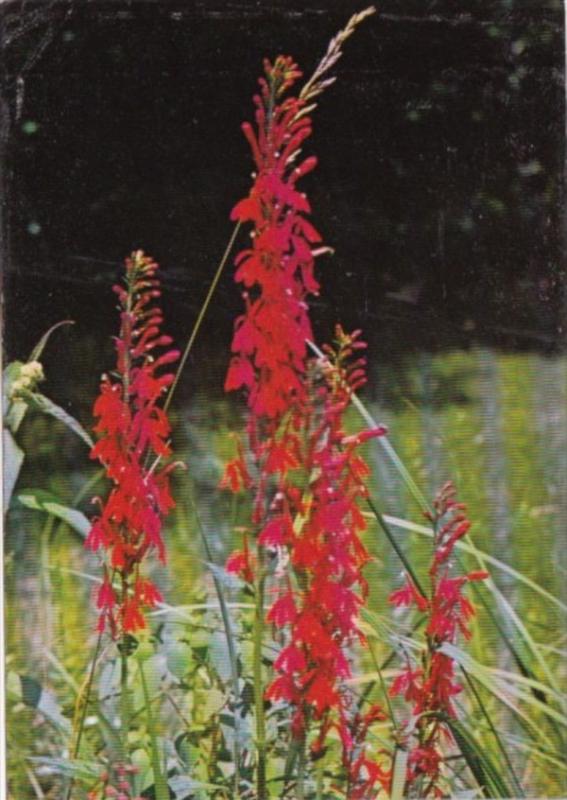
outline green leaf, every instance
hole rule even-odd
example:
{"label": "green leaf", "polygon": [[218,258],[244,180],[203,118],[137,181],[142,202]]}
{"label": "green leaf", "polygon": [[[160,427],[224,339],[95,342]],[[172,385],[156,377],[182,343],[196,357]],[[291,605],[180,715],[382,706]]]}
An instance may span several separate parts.
{"label": "green leaf", "polygon": [[232,672],[230,651],[227,644],[226,637],[222,631],[215,631],[211,636],[209,643],[209,656],[217,674],[225,684],[232,678]]}
{"label": "green leaf", "polygon": [[185,642],[168,642],[166,647],[164,647],[167,661],[167,668],[176,678],[181,679],[194,667],[194,662],[191,649]]}
{"label": "green leaf", "polygon": [[53,495],[45,491],[38,489],[28,489],[20,492],[17,499],[23,505],[28,508],[45,512],[54,516],[60,519],[66,523],[84,538],[88,535],[92,524],[82,512],[65,506]]}
{"label": "green leaf", "polygon": [[24,458],[24,453],[19,447],[10,431],[4,427],[3,434],[3,512],[7,510]]}
{"label": "green leaf", "polygon": [[44,395],[38,392],[27,392],[21,395],[29,405],[53,417],[64,424],[78,436],[91,448],[93,447],[93,441],[89,435],[75,418]]}
{"label": "green leaf", "polygon": [[65,325],[73,325],[75,324],[73,320],[63,320],[50,327],[47,331],[41,338],[32,351],[28,360],[29,361],[38,361],[52,333],[57,329]]}
{"label": "green leaf", "polygon": [[226,705],[227,701],[226,695],[218,689],[213,687],[207,690],[204,702],[201,707],[201,712],[203,719],[207,721],[218,714]]}

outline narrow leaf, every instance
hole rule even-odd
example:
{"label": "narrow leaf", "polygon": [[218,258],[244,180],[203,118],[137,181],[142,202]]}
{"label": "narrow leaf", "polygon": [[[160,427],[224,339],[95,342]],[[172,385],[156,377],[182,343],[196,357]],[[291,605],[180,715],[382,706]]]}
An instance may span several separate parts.
{"label": "narrow leaf", "polygon": [[38,361],[52,333],[57,329],[65,325],[71,325],[75,324],[73,320],[62,320],[50,327],[44,335],[43,335],[30,354],[29,361]]}
{"label": "narrow leaf", "polygon": [[26,392],[23,396],[30,406],[35,408],[53,417],[64,424],[78,436],[91,448],[93,447],[93,441],[89,435],[76,419],[63,409],[45,396],[38,392]]}
{"label": "narrow leaf", "polygon": [[72,761],[62,758],[41,756],[37,757],[28,757],[28,760],[46,768],[50,773],[74,778],[76,780],[83,781],[91,785],[97,781],[103,771],[103,765],[95,762],[87,761]]}
{"label": "narrow leaf", "polygon": [[89,534],[91,524],[85,515],[81,512],[63,505],[54,495],[39,489],[27,489],[19,493],[18,500],[21,504],[28,508],[45,512],[54,516],[60,519],[66,523],[84,538]]}
{"label": "narrow leaf", "polygon": [[482,788],[486,797],[493,798],[503,798],[512,797],[514,793],[507,785],[501,776],[499,771],[492,762],[487,751],[483,750],[472,734],[464,724],[452,718],[445,719],[465,760],[480,788]]}

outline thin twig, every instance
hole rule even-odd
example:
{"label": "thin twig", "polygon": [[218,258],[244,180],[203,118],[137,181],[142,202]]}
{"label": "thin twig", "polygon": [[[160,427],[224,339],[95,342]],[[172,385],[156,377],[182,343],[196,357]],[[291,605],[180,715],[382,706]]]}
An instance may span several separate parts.
{"label": "thin twig", "polygon": [[221,276],[233,246],[240,228],[242,222],[238,221],[235,226],[208,290],[207,294],[199,313],[178,366],[175,377],[167,396],[164,406],[164,411],[167,411],[180,378],[181,374],[199,331],[204,318],[213,295]]}

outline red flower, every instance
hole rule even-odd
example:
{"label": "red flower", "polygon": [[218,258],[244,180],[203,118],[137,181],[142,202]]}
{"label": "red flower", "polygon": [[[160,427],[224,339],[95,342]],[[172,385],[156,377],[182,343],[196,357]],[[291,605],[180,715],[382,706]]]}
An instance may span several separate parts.
{"label": "red flower", "polygon": [[253,556],[250,554],[246,537],[244,538],[244,549],[241,551],[234,551],[227,560],[225,567],[227,572],[236,575],[248,583],[252,583],[254,579],[254,570],[255,562]]}
{"label": "red flower", "polygon": [[337,706],[341,701],[333,680],[329,678],[323,673],[319,672],[308,685],[305,695],[306,702],[312,706],[315,712],[316,719],[321,717],[324,712]]}
{"label": "red flower", "polygon": [[106,550],[109,569],[121,577],[119,598],[106,577],[96,602],[102,612],[99,627],[108,622],[113,636],[145,626],[142,606],[154,606],[162,597],[152,583],[139,577],[139,567],[149,550],[155,550],[161,560],[165,562],[165,549],[162,537],[162,519],[174,505],[169,490],[169,476],[173,465],[158,465],[172,453],[169,442],[170,427],[166,414],[159,405],[167,388],[174,381],[171,372],[162,370],[178,358],[178,351],[169,349],[171,338],[160,333],[161,311],[151,303],[160,295],[156,263],[137,250],[126,262],[125,286],[114,286],[120,305],[120,332],[116,341],[117,363],[114,373],[102,377],[99,396],[94,405],[94,414],[98,421],[94,430],[101,436],[91,451],[91,458],[101,461],[113,486],[99,517],[95,518],[85,544],[92,550]]}
{"label": "red flower", "polygon": [[297,611],[292,592],[288,592],[278,599],[272,606],[266,618],[277,626],[281,627],[287,624],[293,623],[297,617]]}
{"label": "red flower", "polygon": [[409,606],[414,602],[417,606],[419,611],[425,612],[429,606],[428,600],[421,595],[409,577],[404,587],[391,593],[389,597],[389,602],[393,603],[396,607],[403,606]]}
{"label": "red flower", "polygon": [[282,650],[279,655],[274,664],[275,669],[284,674],[298,672],[303,673],[306,669],[307,663],[303,651],[295,645],[289,645]]}

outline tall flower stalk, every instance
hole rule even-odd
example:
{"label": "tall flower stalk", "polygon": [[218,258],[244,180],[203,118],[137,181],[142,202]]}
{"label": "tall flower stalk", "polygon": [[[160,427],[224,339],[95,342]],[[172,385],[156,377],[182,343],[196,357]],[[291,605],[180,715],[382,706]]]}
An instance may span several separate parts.
{"label": "tall flower stalk", "polygon": [[[253,223],[252,244],[237,256],[235,280],[244,287],[245,312],[236,321],[232,347],[233,355],[225,383],[226,391],[245,388],[249,408],[248,437],[255,473],[253,524],[257,535],[270,517],[273,492],[272,464],[278,452],[277,433],[290,409],[305,396],[303,379],[307,352],[306,339],[312,337],[306,297],[319,291],[313,273],[313,263],[321,237],[305,216],[310,210],[309,202],[297,185],[299,180],[317,165],[313,156],[298,163],[299,148],[311,133],[311,119],[303,112],[306,102],[296,97],[282,97],[301,74],[291,58],[279,56],[273,64],[266,60],[259,93],[253,98],[256,106],[255,126],[244,122],[243,131],[250,145],[256,169],[253,185],[248,196],[239,202],[232,211],[233,220]],[[230,557],[228,568],[243,573],[254,586],[256,599],[254,631],[254,666],[258,799],[266,797],[265,771],[266,753],[262,667],[262,646],[264,631],[265,554],[263,544],[255,536],[253,554],[245,540],[244,549]],[[240,488],[240,484],[252,485],[244,459],[241,455],[228,466],[227,476],[232,488]]]}
{"label": "tall flower stalk", "polygon": [[404,586],[391,594],[390,602],[397,606],[415,607],[426,616],[425,645],[419,666],[412,664],[408,658],[403,669],[391,685],[390,692],[392,696],[401,695],[411,704],[415,723],[412,736],[407,738],[405,745],[409,751],[406,787],[409,796],[428,797],[446,797],[443,785],[443,745],[451,744],[452,734],[447,719],[456,716],[453,700],[463,689],[456,679],[454,660],[443,648],[456,643],[459,633],[467,640],[471,637],[469,623],[475,613],[474,606],[462,592],[467,583],[486,579],[489,574],[483,571],[474,571],[464,575],[451,575],[451,557],[456,543],[466,535],[470,527],[465,505],[457,501],[454,485],[449,482],[442,487],[435,499],[432,513],[427,515],[434,527],[434,541],[433,556],[429,571],[429,593],[427,597],[422,595],[408,576]]}
{"label": "tall flower stalk", "polygon": [[114,371],[102,376],[99,395],[94,406],[94,414],[98,421],[94,430],[100,436],[91,451],[91,457],[101,462],[113,486],[104,504],[99,498],[100,513],[94,520],[86,541],[86,547],[103,553],[103,580],[95,601],[100,612],[98,626],[100,633],[108,629],[113,639],[119,640],[122,659],[121,687],[122,691],[122,726],[125,733],[128,727],[127,668],[128,636],[147,626],[143,610],[154,607],[162,598],[159,590],[143,572],[142,566],[150,552],[156,552],[160,561],[165,562],[166,555],[162,532],[163,519],[174,505],[169,486],[169,476],[174,464],[167,462],[171,454],[169,421],[161,406],[167,388],[174,379],[168,367],[178,359],[178,351],[171,348],[172,338],[161,333],[162,314],[157,302],[161,294],[157,275],[158,265],[141,251],[136,251],[126,260],[123,284],[112,287],[119,300],[120,330],[115,342],[117,359]]}
{"label": "tall flower stalk", "polygon": [[352,17],[347,26],[331,43],[325,56],[299,96],[285,95],[302,75],[291,57],[278,56],[273,63],[264,60],[264,76],[259,80],[260,92],[253,97],[256,108],[254,126],[247,121],[241,126],[251,148],[255,166],[251,191],[233,209],[231,218],[239,223],[252,222],[251,246],[237,255],[235,280],[243,286],[244,312],[236,321],[232,349],[233,354],[225,383],[226,391],[244,389],[249,409],[248,442],[253,464],[253,481],[242,453],[228,465],[225,484],[236,490],[244,486],[254,491],[252,550],[246,539],[242,550],[231,555],[226,568],[240,573],[254,586],[256,605],[254,629],[254,670],[258,800],[264,800],[267,794],[265,773],[266,753],[262,664],[262,646],[264,635],[265,584],[267,571],[265,544],[260,534],[278,513],[277,507],[283,476],[277,474],[281,459],[286,457],[281,438],[288,432],[294,409],[302,405],[306,396],[307,341],[312,339],[307,298],[318,293],[319,287],[314,275],[314,259],[329,249],[321,246],[321,236],[307,218],[311,209],[308,199],[298,186],[299,181],[318,165],[315,156],[300,159],[301,147],[312,133],[310,113],[316,106],[314,100],[334,79],[326,76],[340,56],[342,44],[373,8]]}

